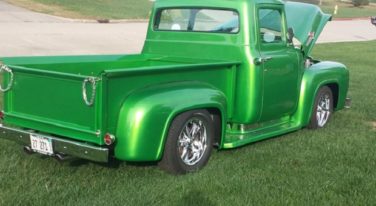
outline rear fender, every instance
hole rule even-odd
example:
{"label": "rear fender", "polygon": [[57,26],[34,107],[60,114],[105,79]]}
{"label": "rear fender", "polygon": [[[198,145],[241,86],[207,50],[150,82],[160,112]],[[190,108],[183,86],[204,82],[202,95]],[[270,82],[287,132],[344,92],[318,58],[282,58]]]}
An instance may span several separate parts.
{"label": "rear fender", "polygon": [[163,153],[165,140],[168,132],[169,126],[174,118],[179,114],[183,112],[195,109],[212,108],[220,110],[223,122],[225,117],[226,99],[223,93],[210,85],[199,82],[185,82],[181,83],[172,83],[150,87],[135,91],[133,94],[126,98],[121,108],[118,120],[116,136],[115,155],[117,159],[129,161],[155,161],[161,159]]}
{"label": "rear fender", "polygon": [[299,102],[297,112],[293,116],[293,120],[302,126],[306,126],[309,122],[311,117],[315,98],[318,91],[322,86],[335,84],[338,88],[338,95],[337,104],[335,109],[338,110],[344,108],[347,93],[349,84],[349,73],[345,66],[339,63],[333,62],[321,62],[311,66],[311,67],[305,70],[302,80],[300,94]]}

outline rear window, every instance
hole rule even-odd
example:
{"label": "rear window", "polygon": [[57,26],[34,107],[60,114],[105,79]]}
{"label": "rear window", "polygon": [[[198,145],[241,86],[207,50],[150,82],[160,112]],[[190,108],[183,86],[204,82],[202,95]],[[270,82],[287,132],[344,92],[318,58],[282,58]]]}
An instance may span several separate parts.
{"label": "rear window", "polygon": [[202,32],[225,33],[239,33],[239,17],[238,12],[231,10],[210,9],[200,8],[172,8],[170,9],[163,9],[159,10],[156,16],[154,27],[155,30],[170,31],[195,32]]}

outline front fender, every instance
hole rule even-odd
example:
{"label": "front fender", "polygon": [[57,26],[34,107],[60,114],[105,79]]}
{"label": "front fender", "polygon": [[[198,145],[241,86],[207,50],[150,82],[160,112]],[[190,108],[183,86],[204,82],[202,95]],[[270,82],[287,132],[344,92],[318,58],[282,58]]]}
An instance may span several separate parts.
{"label": "front fender", "polygon": [[349,85],[349,72],[346,67],[342,64],[334,62],[321,62],[311,66],[311,67],[305,70],[302,80],[300,92],[299,102],[297,112],[293,116],[293,120],[297,123],[302,126],[306,126],[309,122],[312,114],[314,103],[315,98],[318,91],[320,87],[327,85],[335,84],[338,88],[338,100],[336,109],[341,109],[345,106],[345,101]]}
{"label": "front fender", "polygon": [[226,97],[222,92],[208,84],[197,82],[185,82],[183,83],[173,83],[155,86],[146,88],[136,91],[125,100],[121,108],[118,120],[116,133],[115,158],[128,161],[155,161],[161,159],[163,152],[165,140],[171,122],[177,114],[190,110],[206,108],[216,108],[221,112],[222,118],[226,113]]}

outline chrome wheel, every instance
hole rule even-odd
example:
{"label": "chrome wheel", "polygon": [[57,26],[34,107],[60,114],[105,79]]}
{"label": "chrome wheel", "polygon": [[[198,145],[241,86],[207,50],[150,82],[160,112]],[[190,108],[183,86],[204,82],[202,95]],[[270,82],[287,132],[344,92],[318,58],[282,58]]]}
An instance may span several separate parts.
{"label": "chrome wheel", "polygon": [[318,102],[317,107],[316,114],[317,124],[319,127],[323,127],[327,122],[330,116],[331,110],[331,99],[329,95],[328,94],[324,94],[326,95],[321,96]]}
{"label": "chrome wheel", "polygon": [[207,148],[207,129],[203,121],[197,118],[193,118],[188,120],[186,124],[184,125],[182,130],[178,138],[178,153],[180,157],[184,164],[192,166],[199,162],[202,158]]}
{"label": "chrome wheel", "polygon": [[206,110],[200,109],[202,110],[193,110],[182,113],[175,117],[170,126],[167,139],[165,145],[163,156],[159,164],[160,167],[168,172],[175,174],[183,174],[197,171],[204,167],[210,158],[215,132],[215,123],[210,113]]}
{"label": "chrome wheel", "polygon": [[327,86],[322,86],[318,91],[315,98],[315,101],[312,114],[310,120],[309,124],[306,126],[310,129],[318,129],[323,127],[328,123],[333,112],[333,103],[335,102],[333,98],[333,94],[331,88]]}

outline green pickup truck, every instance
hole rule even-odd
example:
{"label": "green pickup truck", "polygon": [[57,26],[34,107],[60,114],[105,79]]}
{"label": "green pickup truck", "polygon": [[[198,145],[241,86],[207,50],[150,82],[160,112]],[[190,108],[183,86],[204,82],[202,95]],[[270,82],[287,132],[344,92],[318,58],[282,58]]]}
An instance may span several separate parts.
{"label": "green pickup truck", "polygon": [[246,144],[304,128],[320,128],[326,125],[332,113],[345,107],[350,74],[344,65],[334,62],[313,60],[309,55],[323,27],[332,17],[324,13],[316,6],[308,4],[270,0],[158,0],[154,4],[142,53],[133,55],[68,56],[46,57],[20,57],[2,58],[1,72],[4,79],[0,89],[4,94],[4,108],[0,116],[3,120],[0,126],[0,136],[20,142],[28,153],[39,153],[63,159],[68,155],[100,162],[107,162],[112,158],[132,162],[158,162],[162,169],[172,173],[184,173],[199,170],[207,163],[213,147],[220,149],[236,148]]}

